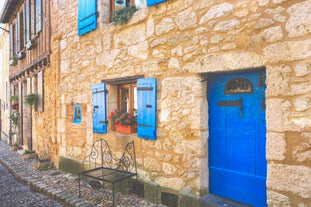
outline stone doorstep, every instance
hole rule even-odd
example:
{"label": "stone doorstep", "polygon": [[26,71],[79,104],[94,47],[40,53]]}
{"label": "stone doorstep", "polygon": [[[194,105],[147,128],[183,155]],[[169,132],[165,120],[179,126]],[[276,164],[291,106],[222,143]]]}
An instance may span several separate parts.
{"label": "stone doorstep", "polygon": [[222,197],[210,194],[203,197],[202,198],[203,207],[251,207],[251,206],[244,204],[233,201]]}

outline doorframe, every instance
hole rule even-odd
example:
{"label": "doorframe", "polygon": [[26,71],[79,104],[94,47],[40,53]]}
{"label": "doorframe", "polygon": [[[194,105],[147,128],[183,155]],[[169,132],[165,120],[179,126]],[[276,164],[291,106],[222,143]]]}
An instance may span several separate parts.
{"label": "doorframe", "polygon": [[[208,91],[208,82],[209,76],[214,75],[227,75],[246,72],[265,71],[264,79],[266,87],[267,87],[266,81],[267,79],[267,69],[265,66],[249,68],[244,68],[235,70],[227,71],[217,71],[201,73],[201,77],[203,78],[201,82],[205,82],[204,87],[205,85],[205,96],[202,97],[206,99],[207,108],[206,106],[207,115],[203,114],[202,116],[202,120],[207,120],[207,133],[206,154],[206,161],[207,159],[206,165],[202,165],[202,170],[201,174],[207,177],[201,179],[201,183],[202,187],[206,187],[207,185],[207,188],[203,188],[203,195],[212,195],[210,192],[210,182],[209,161],[209,150],[208,152],[209,146],[210,131],[209,128],[209,114],[208,110],[209,106],[209,98],[207,93]],[[266,144],[265,153],[266,161],[267,173],[268,175],[268,169],[267,150],[267,146]],[[267,122],[265,122],[266,130],[265,140],[267,144]],[[265,118],[267,115],[267,107],[265,103]],[[265,90],[265,102],[267,102],[266,89]],[[267,184],[266,185],[266,196],[268,193],[268,189]],[[267,183],[268,179],[268,177],[266,174],[266,183]],[[218,196],[221,198],[223,197]],[[203,172],[205,171],[206,173]]]}

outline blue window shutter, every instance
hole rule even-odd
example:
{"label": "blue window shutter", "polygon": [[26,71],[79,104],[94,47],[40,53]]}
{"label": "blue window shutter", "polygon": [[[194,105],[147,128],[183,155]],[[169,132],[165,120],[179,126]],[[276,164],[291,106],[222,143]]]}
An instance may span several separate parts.
{"label": "blue window shutter", "polygon": [[147,6],[150,6],[158,4],[163,2],[166,0],[147,0]]}
{"label": "blue window shutter", "polygon": [[78,35],[80,36],[91,31],[96,29],[97,27],[97,9],[96,0],[79,0],[78,5]]}
{"label": "blue window shutter", "polygon": [[147,139],[152,140],[156,140],[156,105],[157,99],[156,95],[157,91],[157,79],[153,78],[148,78],[144,79],[138,79],[137,86],[137,135],[138,137]]}
{"label": "blue window shutter", "polygon": [[92,102],[93,122],[93,132],[96,133],[102,134],[107,133],[107,129],[106,102],[106,92],[107,94],[106,87],[106,83],[99,83],[101,84],[96,84],[92,86]]}

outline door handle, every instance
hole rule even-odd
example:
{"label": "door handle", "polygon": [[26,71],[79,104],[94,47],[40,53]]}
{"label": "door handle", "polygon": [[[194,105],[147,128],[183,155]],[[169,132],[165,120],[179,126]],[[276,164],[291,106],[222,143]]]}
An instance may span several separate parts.
{"label": "door handle", "polygon": [[216,104],[219,106],[227,106],[225,107],[230,106],[238,106],[240,110],[241,113],[243,110],[242,102],[243,100],[241,97],[239,100],[233,101],[220,101]]}

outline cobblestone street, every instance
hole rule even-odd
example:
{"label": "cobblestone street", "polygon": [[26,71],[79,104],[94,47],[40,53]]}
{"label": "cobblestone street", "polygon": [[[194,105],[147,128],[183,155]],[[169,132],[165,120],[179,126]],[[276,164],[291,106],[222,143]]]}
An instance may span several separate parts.
{"label": "cobblestone street", "polygon": [[51,207],[60,207],[65,206],[49,198],[43,194],[33,191],[29,186],[25,185],[20,182],[1,164],[0,165],[0,206],[3,207],[40,207],[44,206]]}
{"label": "cobblestone street", "polygon": [[[2,189],[0,193],[0,207],[15,207],[19,206],[23,207],[32,206],[48,207],[53,206],[64,206],[57,201],[62,203],[66,206],[88,207],[92,206],[101,207],[112,207],[112,195],[110,189],[95,189],[90,186],[88,182],[81,182],[81,198],[78,197],[78,176],[60,171],[55,169],[40,171],[32,169],[36,159],[25,159],[24,161],[19,153],[10,151],[8,146],[2,141],[0,141],[0,188]],[[165,205],[151,203],[138,197],[139,196],[116,193],[116,197],[117,207],[165,207]],[[18,179],[28,185],[24,185],[15,179],[12,175],[6,168],[8,168]],[[33,188],[37,192],[32,191]]]}

